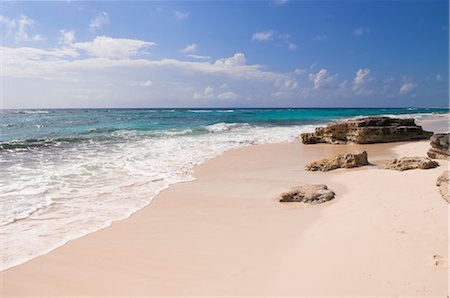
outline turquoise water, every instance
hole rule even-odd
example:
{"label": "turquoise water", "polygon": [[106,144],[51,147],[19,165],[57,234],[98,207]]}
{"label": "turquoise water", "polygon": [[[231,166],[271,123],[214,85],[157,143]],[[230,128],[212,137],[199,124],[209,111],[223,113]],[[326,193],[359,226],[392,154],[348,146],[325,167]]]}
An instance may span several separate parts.
{"label": "turquoise water", "polygon": [[337,119],[368,115],[391,115],[437,113],[448,112],[448,109],[426,108],[378,109],[348,109],[325,108],[321,109],[61,109],[39,110],[3,110],[0,116],[0,124],[2,129],[0,149],[24,148],[38,146],[49,146],[64,143],[74,143],[92,140],[112,140],[120,138],[118,131],[132,131],[144,137],[160,137],[164,132],[200,134],[210,132],[205,127],[217,123],[237,123],[264,126],[281,126],[314,124],[326,122]]}
{"label": "turquoise water", "polygon": [[192,170],[195,165],[221,154],[227,150],[255,144],[275,143],[294,140],[300,133],[311,131],[317,126],[333,120],[370,115],[392,115],[421,118],[440,113],[448,113],[449,109],[79,109],[49,109],[45,110],[2,110],[0,114],[0,126],[2,130],[0,141],[0,165],[2,169],[0,180],[0,224],[2,240],[1,270],[19,264],[62,245],[67,241],[108,226],[112,221],[125,218],[147,205],[160,191],[175,183],[192,180]]}

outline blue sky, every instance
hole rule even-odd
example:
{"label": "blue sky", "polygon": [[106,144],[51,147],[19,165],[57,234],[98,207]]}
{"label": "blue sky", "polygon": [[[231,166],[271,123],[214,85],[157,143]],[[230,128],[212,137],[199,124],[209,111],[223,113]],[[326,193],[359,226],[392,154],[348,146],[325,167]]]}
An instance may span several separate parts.
{"label": "blue sky", "polygon": [[117,1],[89,2],[66,1],[62,2],[33,2],[1,1],[3,108],[92,107],[370,107],[431,106],[448,105],[449,97],[449,30],[449,1],[276,1],[121,2]]}

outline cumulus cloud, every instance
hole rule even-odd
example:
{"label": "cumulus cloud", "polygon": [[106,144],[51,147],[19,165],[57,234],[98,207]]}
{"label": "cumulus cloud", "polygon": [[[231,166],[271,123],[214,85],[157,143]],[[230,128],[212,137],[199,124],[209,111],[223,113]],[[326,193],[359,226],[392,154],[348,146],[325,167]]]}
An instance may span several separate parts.
{"label": "cumulus cloud", "polygon": [[270,31],[265,31],[257,32],[252,35],[252,40],[257,41],[269,41],[273,40],[273,38],[276,32],[272,30],[268,30]]}
{"label": "cumulus cloud", "polygon": [[184,12],[176,10],[172,12],[174,13],[173,14],[177,19],[181,20],[185,19],[189,17],[189,12]]}
{"label": "cumulus cloud", "polygon": [[34,26],[36,22],[32,19],[24,15],[20,15],[19,19],[13,19],[0,15],[0,23],[6,28],[6,32],[7,36],[12,36],[15,41],[42,41],[47,39],[39,34],[30,35],[27,31]]}
{"label": "cumulus cloud", "polygon": [[281,78],[276,81],[276,85],[282,90],[285,91],[289,91],[298,89],[299,85],[297,80],[293,78],[287,77],[285,78]]}
{"label": "cumulus cloud", "polygon": [[219,59],[214,63],[217,65],[226,65],[230,66],[237,65],[245,65],[246,63],[246,59],[245,54],[241,53],[237,53],[232,56],[233,57]]}
{"label": "cumulus cloud", "polygon": [[199,92],[198,91],[194,92],[193,97],[195,99],[235,99],[239,96],[235,93],[230,91],[219,93],[221,92],[216,93],[214,88],[210,86],[208,86],[203,90]]}
{"label": "cumulus cloud", "polygon": [[93,32],[97,30],[101,29],[106,25],[110,23],[110,21],[108,13],[104,12],[102,12],[98,14],[90,20],[89,29],[89,30]]}
{"label": "cumulus cloud", "polygon": [[104,36],[97,36],[93,41],[76,43],[72,45],[75,48],[84,50],[88,54],[95,57],[109,58],[114,59],[128,58],[135,55],[141,53],[143,49],[156,45],[157,43],[138,40],[130,39],[113,38]]}
{"label": "cumulus cloud", "polygon": [[443,79],[442,75],[438,74],[436,76],[436,80],[438,81],[442,81]]}
{"label": "cumulus cloud", "polygon": [[365,69],[359,69],[356,73],[355,77],[352,82],[352,87],[353,91],[357,94],[363,95],[368,95],[373,93],[373,90],[369,89],[366,89],[366,85],[374,79],[370,76],[371,70],[367,68],[363,68]]}
{"label": "cumulus cloud", "polygon": [[416,88],[417,86],[416,84],[409,82],[404,83],[400,88],[399,91],[400,94],[406,94],[410,92]]}
{"label": "cumulus cloud", "polygon": [[60,30],[59,32],[60,36],[58,42],[59,44],[66,45],[71,45],[75,39],[75,31],[70,31]]}
{"label": "cumulus cloud", "polygon": [[361,37],[368,34],[370,31],[370,29],[366,27],[362,26],[357,27],[353,32],[353,35],[357,37]]}
{"label": "cumulus cloud", "polygon": [[309,76],[310,81],[313,83],[314,89],[320,89],[329,85],[334,81],[335,77],[330,75],[327,70],[322,68],[319,72],[315,74],[311,73]]}
{"label": "cumulus cloud", "polygon": [[183,53],[194,53],[196,52],[198,47],[197,44],[193,43],[192,44],[188,44],[188,45],[180,51]]}

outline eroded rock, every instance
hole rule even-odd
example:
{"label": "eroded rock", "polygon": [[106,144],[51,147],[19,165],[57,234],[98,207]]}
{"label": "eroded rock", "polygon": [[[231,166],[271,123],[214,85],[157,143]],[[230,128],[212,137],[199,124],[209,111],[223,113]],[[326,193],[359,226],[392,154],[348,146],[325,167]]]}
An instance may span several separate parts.
{"label": "eroded rock", "polygon": [[430,143],[431,147],[427,153],[427,154],[430,158],[437,159],[445,159],[449,160],[450,158],[450,154],[449,143],[450,133],[442,133],[440,134],[434,134],[430,139]]}
{"label": "eroded rock", "polygon": [[434,168],[440,165],[439,164],[439,163],[426,157],[404,157],[399,159],[395,159],[389,162],[385,165],[385,168],[390,169],[401,171],[415,169],[427,169]]}
{"label": "eroded rock", "polygon": [[413,118],[404,119],[385,117],[367,117],[354,120],[350,120],[342,122],[332,123],[325,127],[316,128],[314,133],[305,133],[301,135],[302,141],[305,144],[325,143],[336,144],[341,144],[349,142],[361,144],[380,143],[429,139],[433,133],[424,131],[421,126],[416,125]]}
{"label": "eroded rock", "polygon": [[340,154],[330,158],[327,158],[312,162],[306,165],[305,169],[309,171],[328,171],[340,168],[351,168],[363,166],[369,164],[366,151],[361,152],[343,154]]}
{"label": "eroded rock", "polygon": [[450,196],[448,187],[449,181],[449,170],[445,171],[438,177],[436,184],[439,188],[440,193],[444,200],[448,202],[450,202]]}
{"label": "eroded rock", "polygon": [[300,202],[312,204],[316,204],[323,203],[332,199],[335,197],[335,193],[333,191],[329,190],[327,186],[322,184],[309,184],[311,185],[298,186],[287,192],[281,194],[280,202]]}

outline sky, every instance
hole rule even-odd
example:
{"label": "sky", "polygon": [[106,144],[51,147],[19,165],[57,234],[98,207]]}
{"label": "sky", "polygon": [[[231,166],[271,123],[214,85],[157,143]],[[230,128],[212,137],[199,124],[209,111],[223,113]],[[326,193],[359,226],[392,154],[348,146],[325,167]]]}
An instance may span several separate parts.
{"label": "sky", "polygon": [[305,1],[270,0],[266,1],[205,1],[157,2],[103,1],[99,2],[57,1],[42,2],[0,1],[1,47],[1,82],[2,108],[114,108],[201,107],[386,107],[449,106],[449,2],[445,0],[403,1]]}

